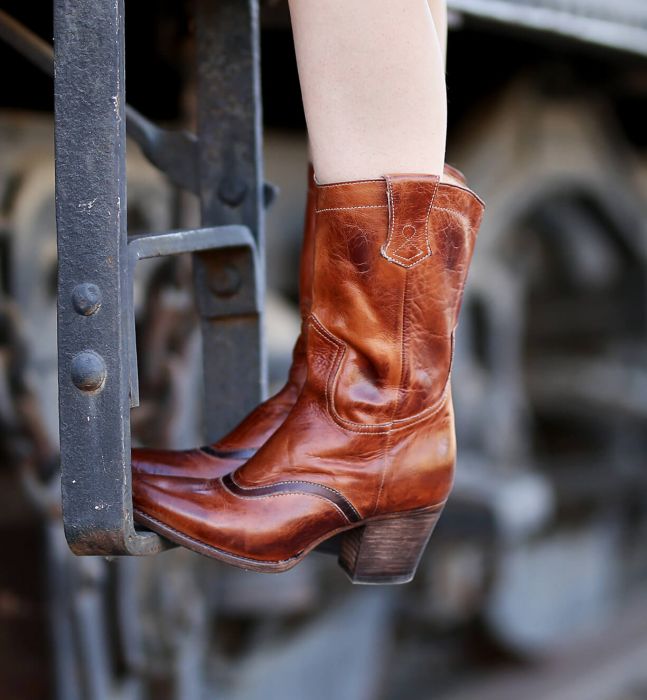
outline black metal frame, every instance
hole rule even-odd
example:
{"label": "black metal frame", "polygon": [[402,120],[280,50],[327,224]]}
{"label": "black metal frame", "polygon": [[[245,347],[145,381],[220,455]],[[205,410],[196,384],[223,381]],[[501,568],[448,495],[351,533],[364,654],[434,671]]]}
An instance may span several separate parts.
{"label": "black metal frame", "polygon": [[[124,0],[55,0],[55,108],[58,257],[59,398],[64,526],[68,542],[76,554],[153,554],[164,548],[164,542],[152,533],[136,530],[132,518],[130,458],[130,408],[139,402],[131,283],[137,259],[193,251],[196,298],[201,317],[204,352],[206,439],[214,440],[243,417],[263,396],[265,372],[262,326],[263,263],[264,259],[258,13],[257,0],[196,0],[199,127],[197,136],[159,129],[125,106]],[[203,225],[208,228],[127,238],[125,156],[127,118],[130,134],[139,141],[150,160],[177,184],[200,194]]]}

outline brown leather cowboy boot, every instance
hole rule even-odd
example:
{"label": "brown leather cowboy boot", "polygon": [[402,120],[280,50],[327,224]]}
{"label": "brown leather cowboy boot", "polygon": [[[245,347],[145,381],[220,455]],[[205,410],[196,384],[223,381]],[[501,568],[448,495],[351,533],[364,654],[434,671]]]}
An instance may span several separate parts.
{"label": "brown leather cowboy boot", "polygon": [[267,440],[283,422],[296,402],[304,382],[306,373],[305,325],[309,316],[312,302],[312,286],[315,191],[313,171],[309,165],[307,195],[299,281],[299,300],[302,329],[294,347],[292,361],[287,381],[283,388],[256,408],[233,430],[215,444],[197,449],[180,451],[157,449],[132,449],[132,474],[155,474],[161,476],[190,476],[196,478],[216,478],[232,471],[249,459]]}
{"label": "brown leather cowboy boot", "polygon": [[410,580],[451,488],[455,459],[454,424],[449,380],[455,328],[483,204],[469,189],[424,175],[395,175],[376,180],[318,186],[313,301],[307,336],[308,375],[298,401],[283,424],[247,463],[228,476],[204,480],[136,476],[133,483],[135,519],[171,540],[200,553],[250,570],[276,572],[291,568],[319,543],[342,532],[340,563],[355,583],[398,583]]}
{"label": "brown leather cowboy boot", "polygon": [[[312,301],[312,282],[315,212],[315,186],[312,166],[308,167],[308,185],[300,269],[299,295],[302,330],[293,350],[293,360],[286,384],[279,392],[261,404],[253,411],[231,432],[215,444],[198,449],[179,451],[147,449],[133,449],[132,454],[132,473],[201,478],[219,478],[239,467],[259,449],[284,421],[295,403],[305,380],[306,371],[304,327],[309,315]],[[447,163],[444,168],[444,180],[465,185],[464,175]]]}

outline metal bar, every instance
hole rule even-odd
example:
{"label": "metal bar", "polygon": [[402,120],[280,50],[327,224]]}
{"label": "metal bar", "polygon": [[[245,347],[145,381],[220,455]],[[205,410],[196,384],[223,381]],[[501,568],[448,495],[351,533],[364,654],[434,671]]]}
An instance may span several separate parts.
{"label": "metal bar", "polygon": [[202,251],[213,249],[238,248],[246,248],[255,249],[255,242],[249,230],[244,226],[231,225],[199,229],[172,231],[159,234],[147,234],[129,237],[128,248],[131,259],[135,261],[163,256]]}
{"label": "metal bar", "polygon": [[[130,407],[138,402],[138,390],[132,285],[135,264],[139,259],[195,251],[195,283],[204,336],[208,434],[210,438],[239,421],[261,398],[265,374],[261,324],[263,189],[261,180],[258,9],[255,2],[200,0],[199,64],[201,80],[200,123],[200,189],[203,217],[208,228],[126,238],[125,116],[123,0],[111,5],[107,0],[55,0],[56,73],[55,86],[57,180],[59,387],[63,506],[66,537],[73,551],[80,554],[151,554],[166,546],[156,535],[135,532],[132,515],[130,457]],[[144,132],[157,128],[135,119]],[[155,147],[169,143],[164,134]]]}
{"label": "metal bar", "polygon": [[[235,294],[230,294],[228,279],[211,279],[208,295],[201,286],[200,290],[203,300],[204,315],[209,318],[217,317],[217,309],[210,313],[212,294],[219,294],[219,285],[225,289],[230,314],[238,310],[241,314],[260,313],[260,300],[255,293],[255,280],[260,274],[257,264],[256,245],[249,229],[243,226],[231,225],[193,230],[173,231],[160,234],[147,234],[130,238],[128,244],[130,276],[134,280],[135,267],[139,260],[184,253],[202,251],[211,255],[213,250],[229,251],[228,256],[242,256],[245,260],[249,257],[253,261],[254,266],[248,279],[240,280],[242,289],[235,289]],[[131,408],[139,405],[139,391],[133,289],[131,284],[129,315],[130,319],[129,350],[130,372],[130,392]]]}
{"label": "metal bar", "polygon": [[74,552],[98,554],[148,554],[163,550],[162,540],[151,533],[136,533],[133,523],[130,490],[130,416],[128,354],[128,317],[124,312],[130,295],[126,229],[124,44],[123,0],[54,0],[54,18],[56,74],[55,84],[56,200],[58,262],[59,396],[63,503],[66,537]]}
{"label": "metal bar", "polygon": [[[257,243],[257,258],[250,250],[233,252],[219,251],[194,255],[195,283],[202,324],[204,354],[206,437],[211,442],[236,425],[262,398],[265,388],[265,359],[263,343],[261,300],[264,281],[257,273],[263,270],[264,261],[259,28],[258,5],[257,0],[196,0],[198,83],[198,121],[200,196],[203,225],[243,224],[249,228]],[[244,290],[247,303],[240,298]]]}
{"label": "metal bar", "polygon": [[110,656],[108,652],[109,639],[106,628],[106,610],[104,606],[105,571],[101,571],[101,566],[105,566],[105,562],[85,558],[80,566],[79,579],[74,583],[79,587],[75,590],[72,604],[76,636],[77,634],[79,669],[83,691],[83,697],[89,700],[111,700],[111,687]]}
{"label": "metal bar", "polygon": [[69,566],[69,551],[63,537],[58,520],[49,519],[44,526],[44,537],[47,543],[47,581],[46,591],[49,616],[50,636],[53,653],[52,662],[54,669],[54,688],[52,694],[55,699],[82,700],[82,694],[78,672],[72,615],[72,598],[70,591],[74,583]]}
{"label": "metal bar", "polygon": [[[198,194],[197,173],[197,140],[194,134],[183,130],[172,130],[159,127],[145,117],[130,105],[125,105],[127,135],[136,141],[149,161],[168,176],[172,183],[193,193]],[[54,53],[52,47],[29,29],[0,9],[0,38],[44,72],[50,76],[54,76]]]}
{"label": "metal bar", "polygon": [[[189,131],[162,128],[152,122],[130,105],[126,104],[126,129],[128,136],[136,142],[149,162],[163,172],[173,184],[197,195],[199,194],[198,175],[198,144],[197,137]],[[44,72],[53,77],[54,73],[54,54],[52,46],[5,12],[0,9],[0,38]],[[277,188],[270,183],[263,183],[263,204],[267,209],[277,196]]]}
{"label": "metal bar", "polygon": [[509,25],[560,36],[581,42],[629,52],[643,57],[647,56],[647,6],[640,0],[618,0],[612,4],[604,0],[581,0],[578,4],[565,0],[448,0],[449,9],[470,17],[503,25]]}
{"label": "metal bar", "polygon": [[161,128],[149,120],[131,106],[126,104],[126,125],[128,136],[137,142],[146,158],[157,168],[166,174],[172,184],[198,195],[197,156],[197,140],[194,134],[184,130],[176,130]]}
{"label": "metal bar", "polygon": [[19,53],[24,56],[49,76],[54,76],[54,52],[50,45],[4,11],[0,9],[0,39],[12,47]]}

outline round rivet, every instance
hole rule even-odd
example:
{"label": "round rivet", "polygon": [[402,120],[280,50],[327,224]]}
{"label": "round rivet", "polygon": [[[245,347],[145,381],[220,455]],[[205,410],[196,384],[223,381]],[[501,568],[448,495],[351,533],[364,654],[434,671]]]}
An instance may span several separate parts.
{"label": "round rivet", "polygon": [[94,351],[88,350],[79,353],[72,358],[70,373],[72,381],[77,388],[85,392],[96,392],[101,390],[105,383],[107,371],[104,359]]}
{"label": "round rivet", "polygon": [[220,297],[229,297],[234,295],[239,291],[242,281],[240,273],[236,267],[229,265],[223,265],[210,273],[209,282],[209,287],[213,293]]}
{"label": "round rivet", "polygon": [[74,308],[79,315],[89,316],[97,312],[101,306],[102,296],[100,289],[96,284],[90,283],[83,283],[76,286],[72,293],[72,303]]}
{"label": "round rivet", "polygon": [[235,175],[231,175],[223,178],[220,183],[218,190],[219,199],[230,206],[235,207],[241,204],[245,198],[247,193],[247,186],[245,181],[241,178]]}

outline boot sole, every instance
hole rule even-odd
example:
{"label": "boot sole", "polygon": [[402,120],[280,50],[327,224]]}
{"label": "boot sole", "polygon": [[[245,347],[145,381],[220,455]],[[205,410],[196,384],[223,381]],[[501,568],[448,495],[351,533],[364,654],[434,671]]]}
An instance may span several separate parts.
{"label": "boot sole", "polygon": [[134,513],[136,521],[172,542],[197,553],[249,571],[265,573],[282,573],[294,567],[319,545],[342,534],[338,562],[353,584],[402,584],[412,580],[426,546],[445,505],[444,503],[432,507],[370,518],[332,531],[311,543],[305,550],[288,559],[270,562],[236,555],[201,542],[136,509]]}

